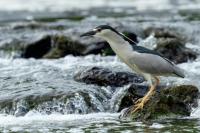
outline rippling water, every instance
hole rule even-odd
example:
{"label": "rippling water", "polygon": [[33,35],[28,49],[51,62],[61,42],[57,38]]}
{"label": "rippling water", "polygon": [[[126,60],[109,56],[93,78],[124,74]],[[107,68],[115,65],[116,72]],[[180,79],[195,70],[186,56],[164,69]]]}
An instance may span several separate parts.
{"label": "rippling water", "polygon": [[[10,59],[1,59],[0,68],[1,78],[1,93],[0,100],[19,99],[31,95],[39,96],[50,95],[53,93],[58,95],[61,93],[67,94],[71,91],[77,93],[77,99],[71,99],[68,101],[73,103],[76,109],[70,112],[71,106],[67,108],[63,112],[57,111],[65,108],[57,106],[64,103],[61,101],[54,101],[55,104],[42,103],[40,106],[31,110],[24,116],[17,117],[12,115],[12,110],[10,115],[2,113],[0,116],[0,130],[5,132],[12,131],[17,132],[24,131],[33,132],[37,131],[42,132],[54,132],[58,131],[79,132],[107,132],[116,131],[129,132],[133,131],[142,132],[148,132],[152,131],[157,132],[161,131],[165,132],[174,131],[172,132],[187,131],[200,131],[200,122],[198,121],[199,115],[199,109],[194,109],[194,112],[190,118],[171,120],[161,120],[153,122],[153,125],[147,123],[135,122],[127,120],[122,120],[118,119],[119,113],[111,113],[117,111],[119,96],[126,92],[126,87],[120,87],[116,90],[111,90],[111,88],[99,88],[94,86],[73,82],[73,74],[82,69],[94,66],[101,66],[109,68],[112,67],[113,70],[119,71],[131,71],[115,57],[105,57],[90,55],[91,56],[81,57],[66,56],[65,58],[53,60],[17,59],[12,60]],[[192,62],[178,65],[187,71],[190,67],[190,76],[183,80],[176,79],[174,84],[181,84],[185,82],[185,84],[191,83],[197,85],[197,81],[193,81],[194,77],[199,76],[198,69],[200,66],[198,62]],[[93,96],[93,104],[95,104],[96,109],[90,110],[84,100],[82,100],[79,91],[83,91]],[[98,96],[105,99],[103,101],[94,96],[98,92]],[[164,82],[174,80],[174,78],[167,78],[169,79],[161,82]],[[27,106],[23,104],[17,103],[21,106]],[[51,109],[50,115],[48,115],[49,109]],[[18,110],[16,109],[14,113],[15,115]],[[52,108],[57,108],[57,110],[52,110]]]}
{"label": "rippling water", "polygon": [[[0,113],[0,132],[70,132],[74,133],[81,132],[139,132],[200,132],[200,107],[194,109],[190,117],[178,119],[165,119],[154,121],[150,123],[135,122],[130,120],[123,120],[118,118],[119,99],[126,93],[128,86],[114,88],[110,87],[101,87],[94,85],[88,85],[76,82],[73,79],[74,74],[81,70],[84,70],[94,66],[98,66],[108,68],[114,71],[131,71],[126,65],[119,61],[118,57],[112,56],[105,57],[98,55],[91,55],[83,57],[76,57],[69,55],[63,58],[51,60],[43,59],[38,60],[34,59],[24,59],[16,58],[16,53],[14,52],[7,56],[3,53],[0,56],[0,102],[2,106]],[[177,31],[188,37],[189,42],[185,45],[195,51],[200,52],[200,25],[199,21],[189,22],[178,21],[184,19],[179,16],[165,16],[161,19],[154,16],[135,16],[136,18],[127,17],[121,18],[110,17],[108,18],[100,18],[91,15],[80,22],[71,21],[59,19],[55,22],[43,23],[39,22],[35,22],[33,16],[45,17],[49,16],[49,12],[61,12],[76,9],[87,9],[93,7],[103,7],[107,6],[114,7],[114,12],[121,13],[125,8],[120,7],[132,7],[127,13],[134,13],[134,10],[144,11],[148,9],[161,10],[171,10],[175,12],[179,9],[194,9],[196,10],[200,8],[200,2],[197,0],[189,1],[191,0],[161,0],[127,0],[123,1],[119,0],[83,0],[75,0],[71,1],[61,0],[57,1],[53,0],[26,0],[0,0],[0,21],[5,22],[12,21],[8,23],[0,23],[0,46],[14,42],[21,39],[24,44],[42,36],[48,34],[59,34],[60,32],[55,29],[55,26],[64,26],[63,34],[71,33],[72,29],[84,31],[83,27],[87,24],[91,26],[104,23],[110,23],[115,24],[121,22],[125,25],[129,25],[135,29],[139,27],[145,28],[151,25],[157,25],[157,27],[165,27],[169,28],[173,31]],[[169,77],[161,79],[161,84],[192,84],[200,87],[199,77],[200,79],[200,56],[194,61],[190,61],[178,65],[186,71],[186,78],[182,79]],[[42,25],[41,28],[25,29],[27,30],[20,29],[12,30],[16,27],[24,26],[31,24]],[[150,48],[153,46],[153,40],[147,38],[147,42],[142,44]],[[24,17],[32,22],[24,22]],[[50,15],[58,15],[53,13]]]}
{"label": "rippling water", "polygon": [[162,132],[166,133],[171,132],[177,133],[182,132],[199,132],[200,124],[198,120],[199,119],[184,119],[168,120],[155,122],[152,124],[145,124],[141,122],[135,122],[127,120],[119,120],[118,118],[118,114],[102,113],[96,113],[98,114],[78,115],[59,115],[57,114],[45,116],[46,115],[34,115],[22,117],[18,117],[18,118],[11,116],[3,117],[5,116],[0,116],[1,120],[0,124],[2,124],[0,128],[4,127],[2,131],[7,132],[11,131],[16,132],[33,132],[37,131],[42,132],[70,132],[74,133],[81,132],[127,132],[125,133],[134,132],[158,132],[156,133]]}

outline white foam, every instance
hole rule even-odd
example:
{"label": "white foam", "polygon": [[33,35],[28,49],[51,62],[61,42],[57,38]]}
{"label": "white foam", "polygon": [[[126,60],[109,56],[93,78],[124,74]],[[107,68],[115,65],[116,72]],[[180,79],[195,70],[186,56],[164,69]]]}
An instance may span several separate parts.
{"label": "white foam", "polygon": [[149,127],[151,128],[160,129],[166,127],[163,125],[158,123],[154,123]]}
{"label": "white foam", "polygon": [[35,122],[35,123],[40,122],[49,122],[53,123],[60,122],[67,122],[80,121],[81,119],[81,122],[89,120],[90,121],[97,121],[111,120],[118,119],[119,114],[117,113],[97,113],[81,115],[77,114],[70,114],[66,115],[58,114],[45,115],[37,113],[32,113],[30,114],[32,115],[28,114],[25,116],[21,117],[17,117],[10,115],[8,115],[0,114],[0,126],[18,125],[27,125],[32,123]]}
{"label": "white foam", "polygon": [[[191,114],[191,117],[194,118],[200,118],[200,106],[196,107],[198,108],[193,108],[193,110]],[[200,105],[200,100],[198,100],[198,105]]]}

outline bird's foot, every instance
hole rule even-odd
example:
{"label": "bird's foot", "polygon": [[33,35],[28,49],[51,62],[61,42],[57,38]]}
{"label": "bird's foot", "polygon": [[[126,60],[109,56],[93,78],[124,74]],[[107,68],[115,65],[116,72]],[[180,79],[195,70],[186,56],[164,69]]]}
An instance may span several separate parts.
{"label": "bird's foot", "polygon": [[139,98],[138,100],[134,102],[135,105],[141,102],[143,98]]}
{"label": "bird's foot", "polygon": [[142,110],[145,104],[148,100],[149,99],[145,97],[136,101],[137,102],[134,106],[132,113],[134,113],[138,111],[138,110]]}
{"label": "bird's foot", "polygon": [[134,113],[138,111],[138,110],[142,110],[145,104],[149,101],[150,97],[154,94],[154,91],[151,91],[146,94],[148,95],[146,95],[142,98],[141,98],[136,101],[132,111],[130,112]]}

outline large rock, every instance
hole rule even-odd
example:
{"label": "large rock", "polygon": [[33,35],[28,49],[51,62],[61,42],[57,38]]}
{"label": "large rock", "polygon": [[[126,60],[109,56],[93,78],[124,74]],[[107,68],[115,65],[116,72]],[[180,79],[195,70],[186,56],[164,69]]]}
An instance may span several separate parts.
{"label": "large rock", "polygon": [[157,39],[157,45],[155,49],[155,51],[159,52],[160,53],[165,57],[176,63],[181,63],[186,62],[189,60],[193,60],[197,58],[197,53],[188,48],[185,47],[186,39],[187,38],[178,33],[170,31],[170,30],[162,28],[154,28],[150,27],[152,28],[146,28],[148,29],[144,30],[145,35],[148,36],[151,34],[155,34],[154,35]]}
{"label": "large rock", "polygon": [[[121,117],[131,117],[132,119],[141,121],[163,118],[167,118],[178,117],[189,116],[192,110],[192,107],[197,107],[197,99],[199,95],[199,92],[197,87],[190,85],[180,85],[182,86],[168,87],[170,88],[163,89],[155,93],[145,105],[143,109],[144,110],[140,110],[134,113],[131,113],[130,108],[133,108],[131,107],[130,107],[122,111]],[[132,93],[135,91],[132,91],[131,95],[136,96],[134,95],[138,96],[137,93]]]}
{"label": "large rock", "polygon": [[50,51],[48,50],[50,50],[52,46],[51,45],[51,36],[47,35],[49,36],[45,36],[40,39],[41,40],[36,40],[36,41],[32,43],[27,45],[24,49],[25,49],[23,53],[22,52],[22,57],[27,58],[40,58],[48,52]]}
{"label": "large rock", "polygon": [[75,39],[69,36],[59,35],[46,35],[48,36],[44,36],[38,40],[29,44],[27,44],[22,53],[22,57],[27,58],[60,58],[71,54],[76,56],[92,54],[96,54],[103,53],[102,49],[105,49],[107,52],[108,50],[106,49],[110,49],[106,43],[102,41],[95,41],[84,42],[80,41],[80,37],[79,39],[77,38]]}
{"label": "large rock", "polygon": [[[55,112],[58,113],[62,114],[69,113],[75,113],[84,114],[94,112],[98,112],[102,111],[99,105],[95,105],[92,100],[90,93],[84,90],[80,91],[73,92],[69,90],[68,92],[62,91],[58,91],[58,88],[55,88],[55,91],[52,92],[44,95],[43,94],[39,95],[26,95],[25,97],[18,99],[0,99],[0,113],[3,113],[18,116],[23,116],[27,114],[28,112],[32,110],[47,114],[50,114]],[[78,106],[77,106],[80,102],[81,104],[82,105]]]}
{"label": "large rock", "polygon": [[197,107],[197,101],[199,94],[198,88],[194,86],[190,85],[184,85],[171,87],[167,87],[164,85],[156,87],[156,93],[150,99],[146,104],[143,110],[135,113],[131,115],[130,109],[138,99],[143,97],[147,93],[149,89],[148,85],[143,83],[144,79],[136,74],[127,72],[115,72],[105,68],[93,67],[79,72],[75,74],[74,79],[79,82],[83,82],[87,84],[95,84],[101,86],[105,86],[120,87],[125,85],[130,84],[128,90],[124,96],[120,99],[118,111],[120,112],[122,109],[122,113],[121,117],[127,117],[127,116],[139,121],[144,120],[150,120],[165,117],[169,118],[173,117],[182,116],[189,116],[192,110],[192,107]]}
{"label": "large rock", "polygon": [[136,74],[128,72],[115,72],[105,68],[94,67],[81,71],[75,74],[74,79],[79,82],[83,82],[89,84],[94,84],[102,86],[113,86],[118,87],[126,85],[132,83],[141,83],[145,80],[142,77]]}
{"label": "large rock", "polygon": [[86,46],[85,46],[82,44],[69,38],[70,37],[62,36],[52,36],[52,47],[50,51],[43,56],[43,58],[57,58],[64,57],[64,56],[69,54],[78,55],[84,54],[85,49],[86,51]]}

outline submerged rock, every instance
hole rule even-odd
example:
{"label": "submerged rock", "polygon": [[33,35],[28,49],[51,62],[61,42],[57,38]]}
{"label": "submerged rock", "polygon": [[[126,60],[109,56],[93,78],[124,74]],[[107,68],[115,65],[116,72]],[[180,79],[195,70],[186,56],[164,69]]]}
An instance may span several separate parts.
{"label": "submerged rock", "polygon": [[[88,92],[84,91],[74,92],[69,91],[68,93],[64,92],[58,92],[54,91],[55,94],[51,93],[46,95],[38,95],[32,96],[30,95],[25,97],[21,99],[14,99],[0,100],[0,112],[12,115],[18,116],[22,116],[26,115],[29,111],[37,111],[46,114],[58,113],[63,114],[70,114],[74,113],[79,114],[84,114],[94,112],[98,112],[103,111],[102,109],[97,106],[99,105],[94,104],[92,100],[93,100],[91,96]],[[23,103],[20,102],[23,101]]]}
{"label": "submerged rock", "polygon": [[[189,116],[192,110],[192,107],[197,107],[197,99],[199,95],[199,92],[197,87],[190,85],[182,85],[180,86],[171,87],[161,90],[160,92],[156,92],[145,105],[143,109],[134,113],[131,113],[130,110],[131,107],[122,111],[122,113],[121,117],[125,117],[129,116],[130,117],[134,120],[138,120],[141,121],[157,119],[162,118],[181,117],[185,116]],[[133,93],[132,93],[132,95],[138,95]]]}
{"label": "submerged rock", "polygon": [[74,77],[75,81],[82,82],[89,84],[94,84],[102,86],[113,86],[118,87],[126,85],[132,83],[141,83],[145,80],[142,77],[136,74],[128,72],[115,72],[105,68],[93,67],[88,69],[87,69],[83,71],[78,72]]}
{"label": "submerged rock", "polygon": [[146,28],[148,29],[144,30],[145,35],[148,36],[151,34],[155,34],[154,35],[157,39],[157,45],[155,49],[155,51],[159,52],[160,53],[165,57],[176,63],[181,63],[186,62],[189,60],[193,60],[197,58],[197,53],[190,49],[185,47],[186,39],[187,38],[182,35],[181,35],[178,33],[173,32],[167,29],[161,28],[154,28],[150,27],[152,28]]}

